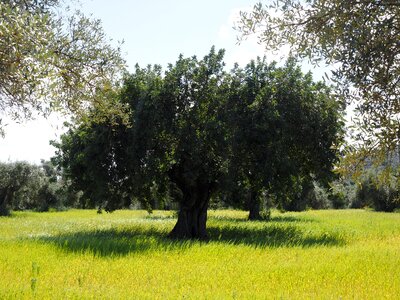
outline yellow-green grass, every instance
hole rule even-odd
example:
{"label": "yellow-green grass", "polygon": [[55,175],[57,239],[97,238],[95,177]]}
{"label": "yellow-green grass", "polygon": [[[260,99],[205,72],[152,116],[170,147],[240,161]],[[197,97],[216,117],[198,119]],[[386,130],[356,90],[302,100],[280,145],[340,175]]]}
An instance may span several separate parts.
{"label": "yellow-green grass", "polygon": [[360,210],[310,211],[299,213],[285,213],[273,212],[271,222],[246,222],[246,211],[210,211],[208,224],[210,237],[210,242],[169,240],[166,236],[176,222],[172,213],[156,211],[152,216],[143,211],[117,211],[111,214],[97,214],[92,210],[73,210],[65,212],[43,213],[21,212],[7,218],[0,218],[0,299],[221,299],[318,299],[400,299],[400,213],[389,214]]}

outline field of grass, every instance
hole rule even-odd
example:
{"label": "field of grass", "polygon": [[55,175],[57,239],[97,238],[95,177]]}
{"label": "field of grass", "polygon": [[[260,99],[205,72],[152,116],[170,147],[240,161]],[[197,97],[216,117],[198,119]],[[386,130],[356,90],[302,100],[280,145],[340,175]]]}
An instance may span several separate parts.
{"label": "field of grass", "polygon": [[208,224],[210,237],[210,242],[169,240],[166,235],[173,227],[175,220],[172,213],[156,211],[152,216],[143,211],[117,211],[111,214],[98,214],[94,211],[72,210],[67,212],[42,213],[20,212],[8,218],[0,218],[0,299],[131,299],[292,299],[307,298],[340,299],[400,299],[400,213],[389,214],[358,210],[326,211],[311,211],[299,213],[285,213],[273,212],[271,222],[248,222],[244,211],[210,211]]}

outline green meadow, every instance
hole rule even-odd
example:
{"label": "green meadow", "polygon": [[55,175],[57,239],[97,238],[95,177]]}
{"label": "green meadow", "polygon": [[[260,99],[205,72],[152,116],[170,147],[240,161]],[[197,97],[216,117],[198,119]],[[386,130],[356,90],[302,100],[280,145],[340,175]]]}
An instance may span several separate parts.
{"label": "green meadow", "polygon": [[196,241],[174,241],[166,237],[176,220],[172,212],[155,211],[151,216],[144,211],[117,211],[111,214],[96,214],[96,210],[73,210],[65,212],[35,213],[31,212],[15,212],[12,217],[0,218],[0,299],[276,299],[400,299],[400,213],[380,213],[362,210],[333,210],[292,213],[273,212],[271,221],[246,222],[247,212],[229,210],[209,212],[208,227],[210,240],[206,242]]}

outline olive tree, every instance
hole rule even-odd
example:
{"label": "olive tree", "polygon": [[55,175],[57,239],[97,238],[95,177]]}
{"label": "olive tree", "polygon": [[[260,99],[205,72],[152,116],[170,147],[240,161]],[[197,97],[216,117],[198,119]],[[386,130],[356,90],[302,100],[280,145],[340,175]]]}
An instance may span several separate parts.
{"label": "olive tree", "polygon": [[74,184],[85,192],[86,196],[99,205],[111,210],[122,206],[123,198],[128,202],[134,197],[145,203],[149,202],[150,193],[155,186],[161,189],[179,190],[175,197],[180,205],[178,220],[170,235],[176,238],[206,238],[207,209],[210,197],[224,168],[225,150],[224,144],[225,138],[224,132],[225,128],[221,121],[222,105],[226,96],[224,86],[223,55],[224,51],[215,51],[213,47],[209,54],[200,60],[195,57],[187,58],[180,56],[175,64],[171,64],[162,76],[160,67],[156,66],[142,69],[138,66],[133,74],[126,76],[119,100],[130,107],[130,126],[120,125],[104,122],[80,125],[63,136],[59,145],[58,163],[73,180]]}
{"label": "olive tree", "polygon": [[275,199],[275,204],[286,209],[300,210],[305,208],[294,195],[298,193],[302,199],[313,187],[312,181],[328,182],[332,177],[333,165],[338,160],[339,148],[343,141],[343,105],[335,96],[331,88],[320,82],[314,82],[311,73],[303,74],[300,68],[293,59],[289,59],[284,66],[278,67],[276,63],[268,64],[265,57],[250,62],[244,69],[235,68],[233,86],[226,108],[229,126],[231,153],[229,175],[236,183],[236,192],[239,187],[247,189],[248,199],[249,219],[259,219],[260,198],[267,193]]}
{"label": "olive tree", "polygon": [[303,75],[293,61],[282,68],[267,64],[263,61],[251,62],[245,70],[234,69],[230,74],[224,71],[223,50],[217,51],[213,48],[203,59],[182,56],[163,73],[160,66],[139,67],[131,74],[125,76],[123,86],[116,96],[122,104],[129,107],[129,125],[110,115],[110,119],[72,126],[56,145],[59,150],[54,160],[71,180],[74,187],[84,192],[83,200],[111,211],[126,206],[135,198],[148,206],[154,194],[172,196],[179,204],[178,220],[170,234],[174,238],[207,238],[206,226],[208,205],[213,194],[226,188],[229,176],[245,184],[258,196],[262,190],[289,186],[291,177],[311,173],[318,175],[324,172],[329,172],[336,157],[336,143],[340,138],[340,105],[331,96],[329,89],[320,83],[313,83],[310,75]]}
{"label": "olive tree", "polygon": [[118,75],[124,68],[124,62],[120,55],[120,48],[113,48],[106,38],[98,20],[91,20],[78,11],[69,16],[60,12],[60,0],[11,0],[1,0],[0,5],[0,80],[0,108],[3,113],[0,117],[0,129],[4,129],[4,117],[22,120],[40,114],[46,116],[53,111],[71,112],[79,116],[85,115],[86,108],[96,106],[102,111],[119,110],[115,103],[110,104],[107,97],[103,97],[103,92],[112,89],[115,85]]}

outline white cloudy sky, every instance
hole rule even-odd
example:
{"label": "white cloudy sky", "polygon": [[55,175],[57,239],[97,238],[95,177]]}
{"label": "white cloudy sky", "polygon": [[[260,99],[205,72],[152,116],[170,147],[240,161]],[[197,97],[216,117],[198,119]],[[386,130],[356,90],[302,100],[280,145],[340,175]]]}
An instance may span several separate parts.
{"label": "white cloudy sky", "polygon": [[[86,14],[102,20],[103,27],[106,33],[114,42],[124,40],[123,49],[124,56],[130,69],[137,63],[143,66],[150,64],[160,64],[164,66],[175,61],[181,52],[186,56],[196,55],[200,57],[207,54],[212,45],[226,50],[225,61],[229,69],[235,61],[243,65],[251,59],[265,54],[262,46],[257,43],[256,38],[250,39],[238,45],[236,41],[237,32],[232,28],[240,10],[250,9],[256,1],[242,0],[167,0],[140,1],[136,0],[82,0],[78,7]],[[42,119],[18,124],[8,120],[5,139],[0,138],[0,161],[8,161],[25,160],[39,164],[40,159],[49,159],[54,153],[54,148],[49,145],[49,140],[57,139],[62,132],[62,119],[54,116],[48,120]],[[269,54],[266,57],[271,60],[280,58]],[[317,79],[321,77],[321,70],[315,71]]]}

